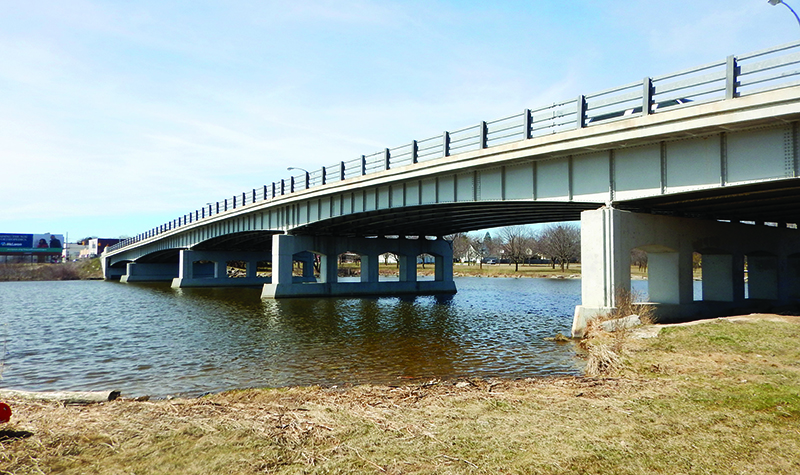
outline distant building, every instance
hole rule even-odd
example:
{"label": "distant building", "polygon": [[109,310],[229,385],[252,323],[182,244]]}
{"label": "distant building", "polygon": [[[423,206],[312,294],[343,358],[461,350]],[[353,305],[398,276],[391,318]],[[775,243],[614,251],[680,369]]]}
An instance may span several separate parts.
{"label": "distant building", "polygon": [[77,244],[86,247],[81,249],[78,258],[91,258],[99,256],[107,247],[118,243],[121,239],[105,238],[89,238],[78,242]]}
{"label": "distant building", "polygon": [[64,261],[73,261],[79,258],[83,250],[87,249],[88,245],[77,243],[66,243],[64,247],[62,252],[62,256]]}

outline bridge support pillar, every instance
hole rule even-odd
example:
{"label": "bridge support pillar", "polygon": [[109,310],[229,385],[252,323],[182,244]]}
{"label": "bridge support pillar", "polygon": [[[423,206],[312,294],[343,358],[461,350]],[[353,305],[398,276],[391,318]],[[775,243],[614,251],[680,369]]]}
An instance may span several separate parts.
{"label": "bridge support pillar", "polygon": [[126,267],[126,274],[121,276],[120,281],[124,283],[131,282],[163,282],[170,281],[178,275],[178,269],[175,264],[165,263],[143,263],[129,262]]}
{"label": "bridge support pillar", "polygon": [[[452,247],[450,242],[444,240],[367,238],[311,236],[275,235],[273,239],[273,281],[264,285],[261,298],[344,296],[450,294],[457,292],[452,277]],[[347,252],[356,252],[361,258],[361,274],[359,279],[340,279],[338,275],[338,256]],[[380,281],[378,272],[379,256],[388,252],[396,254],[399,260],[400,278],[396,281]],[[307,252],[319,256],[319,278],[311,282],[306,273],[311,266],[304,264],[302,277],[293,275],[294,263]],[[429,254],[435,257],[436,275],[435,280],[417,280],[416,259],[421,254]]]}
{"label": "bridge support pillar", "polygon": [[[259,262],[270,261],[271,257],[269,253],[261,252],[215,251],[203,251],[181,250],[178,267],[179,273],[172,281],[172,288],[199,287],[222,287],[245,286],[258,286],[270,281],[270,277],[261,277],[257,275],[257,266]],[[245,263],[245,270],[228,276],[227,265],[229,261],[240,261]]]}
{"label": "bridge support pillar", "polygon": [[[573,336],[582,336],[588,320],[610,312],[616,307],[620,290],[630,292],[631,286],[630,252],[635,248],[647,252],[648,301],[654,305],[655,317],[661,322],[686,320],[702,316],[710,317],[742,311],[800,303],[800,230],[761,225],[753,225],[633,213],[605,207],[581,213],[582,305],[576,307],[572,329]],[[700,293],[695,292],[693,261],[694,252],[700,255]]]}

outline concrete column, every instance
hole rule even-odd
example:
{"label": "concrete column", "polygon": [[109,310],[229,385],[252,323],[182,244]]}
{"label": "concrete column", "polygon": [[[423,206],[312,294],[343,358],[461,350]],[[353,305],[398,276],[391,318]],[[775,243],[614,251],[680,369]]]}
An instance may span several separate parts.
{"label": "concrete column", "polygon": [[181,250],[179,253],[179,273],[178,278],[183,279],[193,279],[194,277],[193,273],[194,265],[193,267],[192,251],[186,250]]}
{"label": "concrete column", "polygon": [[787,298],[791,300],[796,299],[800,299],[800,255],[795,254],[790,256],[787,261],[786,274],[786,292]]}
{"label": "concrete column", "polygon": [[728,254],[702,254],[702,296],[703,300],[707,301],[734,302],[734,275],[733,256]]}
{"label": "concrete column", "polygon": [[338,283],[338,254],[335,247],[330,247],[326,250],[330,253],[320,255],[320,281],[324,283]]}
{"label": "concrete column", "polygon": [[771,300],[778,300],[778,264],[776,256],[764,254],[747,255],[748,275],[748,299]]}
{"label": "concrete column", "polygon": [[293,271],[293,257],[295,253],[294,243],[295,237],[287,235],[274,235],[272,242],[272,284],[279,285],[286,285],[291,284],[293,279],[292,275]]}
{"label": "concrete column", "polygon": [[412,256],[402,253],[398,253],[399,267],[399,282],[415,282],[417,277],[417,267],[416,269],[417,261],[417,255]]}
{"label": "concrete column", "polygon": [[679,254],[676,252],[665,253],[648,253],[648,284],[649,301],[656,303],[669,304],[681,304],[680,279],[680,269]]}
{"label": "concrete column", "polygon": [[623,234],[618,229],[619,211],[608,208],[602,208],[596,211],[584,212],[581,216],[581,242],[582,304],[576,309],[573,332],[578,328],[582,329],[588,320],[600,314],[606,313],[615,307],[617,289],[630,290],[630,249],[621,242],[620,238]]}
{"label": "concrete column", "polygon": [[379,281],[379,256],[376,254],[363,254],[360,256],[361,262],[361,273],[360,280],[362,283],[377,282]]}

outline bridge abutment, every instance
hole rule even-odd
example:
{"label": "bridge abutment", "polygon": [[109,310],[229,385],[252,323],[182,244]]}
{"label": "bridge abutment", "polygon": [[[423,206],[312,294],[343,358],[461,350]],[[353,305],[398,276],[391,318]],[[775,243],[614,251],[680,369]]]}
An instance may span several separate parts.
{"label": "bridge abutment", "polygon": [[[273,277],[271,282],[264,285],[261,298],[276,298],[326,296],[353,296],[421,294],[451,294],[457,292],[453,281],[452,244],[445,240],[368,238],[312,236],[276,235],[273,238]],[[338,256],[348,252],[358,254],[360,258],[360,278],[339,279]],[[399,279],[392,281],[381,280],[379,273],[379,258],[384,253],[392,253],[397,256],[399,268]],[[311,281],[308,277],[309,264],[303,264],[303,278],[294,274],[294,264],[300,255],[309,252],[318,257],[319,277]],[[417,280],[417,257],[422,254],[434,256],[435,276],[433,280]]]}
{"label": "bridge abutment", "polygon": [[175,264],[161,263],[144,263],[128,262],[126,266],[125,274],[120,277],[120,282],[124,283],[131,282],[163,282],[172,281],[178,274],[178,270]]}
{"label": "bridge abutment", "polygon": [[[783,227],[724,222],[634,213],[606,207],[596,210],[582,212],[581,219],[582,305],[576,307],[572,330],[573,336],[582,336],[587,322],[599,315],[607,314],[616,307],[620,291],[631,291],[630,253],[634,248],[648,253],[647,273],[649,301],[654,305],[656,318],[662,322],[685,320],[693,317],[721,315],[734,309],[797,304],[800,294],[800,230]],[[694,294],[694,253],[700,254],[702,280],[699,298]]]}

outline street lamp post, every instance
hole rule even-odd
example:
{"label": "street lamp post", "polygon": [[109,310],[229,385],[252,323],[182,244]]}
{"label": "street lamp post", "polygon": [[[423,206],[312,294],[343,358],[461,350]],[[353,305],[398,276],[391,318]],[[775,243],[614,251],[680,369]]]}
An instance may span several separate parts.
{"label": "street lamp post", "polygon": [[774,6],[779,5],[777,4],[782,4],[788,8],[792,13],[795,17],[799,25],[800,25],[800,17],[795,11],[792,7],[782,0],[768,0],[768,3]]}
{"label": "street lamp post", "polygon": [[291,171],[292,170],[299,170],[305,172],[305,187],[307,190],[310,186],[310,174],[306,169],[299,167],[287,167],[287,170]]}

